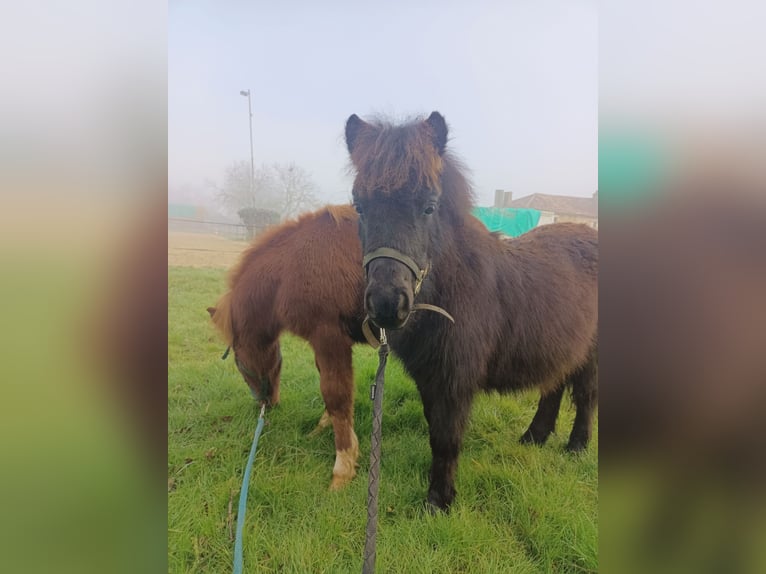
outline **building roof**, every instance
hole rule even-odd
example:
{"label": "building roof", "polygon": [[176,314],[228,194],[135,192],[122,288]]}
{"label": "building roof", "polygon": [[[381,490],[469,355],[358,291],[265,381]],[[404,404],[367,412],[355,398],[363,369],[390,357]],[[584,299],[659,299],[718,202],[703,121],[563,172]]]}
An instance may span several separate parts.
{"label": "building roof", "polygon": [[536,193],[511,201],[509,206],[516,208],[528,208],[551,212],[558,214],[574,215],[587,217],[598,218],[598,200],[597,193],[590,197],[582,197],[564,196]]}

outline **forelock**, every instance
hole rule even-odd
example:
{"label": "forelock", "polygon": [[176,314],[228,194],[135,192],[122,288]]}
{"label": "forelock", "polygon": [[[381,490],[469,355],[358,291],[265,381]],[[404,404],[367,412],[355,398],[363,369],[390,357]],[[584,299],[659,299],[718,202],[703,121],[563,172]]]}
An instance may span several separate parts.
{"label": "forelock", "polygon": [[356,172],[354,187],[354,194],[364,196],[376,192],[391,193],[395,191],[406,190],[416,192],[424,188],[440,192],[443,161],[433,144],[429,132],[421,127],[421,121],[395,126],[379,121],[375,121],[370,123],[374,128],[361,133],[351,155],[352,164]]}

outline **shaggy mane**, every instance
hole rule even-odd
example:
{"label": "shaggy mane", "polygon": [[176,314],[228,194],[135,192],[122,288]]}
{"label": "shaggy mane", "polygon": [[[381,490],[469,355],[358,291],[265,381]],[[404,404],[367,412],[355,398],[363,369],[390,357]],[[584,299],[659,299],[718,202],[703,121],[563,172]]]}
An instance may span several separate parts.
{"label": "shaggy mane", "polygon": [[420,119],[403,125],[394,125],[379,118],[368,123],[375,129],[363,130],[356,143],[351,158],[358,174],[354,186],[361,193],[377,191],[389,192],[405,188],[427,188],[441,191],[440,177],[442,170],[442,159],[432,145],[430,133],[422,128]]}
{"label": "shaggy mane", "polygon": [[424,189],[436,191],[442,195],[443,202],[460,214],[468,213],[473,205],[473,193],[469,182],[464,174],[468,170],[449,151],[440,155],[434,146],[431,132],[420,117],[401,125],[394,125],[386,120],[377,118],[368,121],[368,128],[360,131],[351,154],[351,171],[356,173],[353,190],[356,196],[368,198],[377,193],[389,194],[404,189],[414,192]]}

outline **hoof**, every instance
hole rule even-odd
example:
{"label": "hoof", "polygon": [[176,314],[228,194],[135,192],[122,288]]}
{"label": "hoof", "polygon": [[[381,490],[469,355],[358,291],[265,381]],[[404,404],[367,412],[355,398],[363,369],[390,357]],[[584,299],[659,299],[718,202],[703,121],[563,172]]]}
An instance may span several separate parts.
{"label": "hoof", "polygon": [[424,504],[425,511],[431,516],[435,516],[448,513],[448,509],[442,508],[436,505],[430,501],[426,500]]}
{"label": "hoof", "polygon": [[310,432],[308,436],[313,437],[317,436],[326,428],[332,425],[332,419],[325,409],[316,427]]}
{"label": "hoof", "polygon": [[330,490],[339,490],[349,483],[356,475],[357,462],[359,454],[358,443],[356,436],[352,430],[352,447],[348,449],[340,451],[336,451],[336,458],[333,470],[333,477],[330,486]]}
{"label": "hoof", "polygon": [[439,497],[430,492],[427,499],[425,502],[425,506],[428,513],[432,515],[436,515],[442,513],[448,513],[451,501],[445,502]]}
{"label": "hoof", "polygon": [[565,450],[570,453],[577,454],[582,452],[587,449],[587,442],[579,441],[571,441],[566,445]]}
{"label": "hoof", "polygon": [[338,491],[342,489],[349,484],[356,474],[349,476],[333,476],[329,489],[331,491]]}
{"label": "hoof", "polygon": [[543,445],[546,441],[549,435],[541,436],[536,436],[530,431],[532,430],[528,430],[520,437],[519,442],[522,444],[526,444]]}

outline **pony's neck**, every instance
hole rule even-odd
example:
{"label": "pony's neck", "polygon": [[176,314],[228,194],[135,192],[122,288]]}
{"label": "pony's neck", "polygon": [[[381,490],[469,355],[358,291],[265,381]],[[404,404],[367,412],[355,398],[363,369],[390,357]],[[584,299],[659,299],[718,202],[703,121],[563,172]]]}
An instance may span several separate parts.
{"label": "pony's neck", "polygon": [[449,279],[456,274],[464,273],[469,260],[474,258],[474,252],[482,242],[481,237],[481,230],[476,227],[476,221],[471,214],[450,209],[441,209],[441,220],[438,233],[432,240],[434,247],[432,254],[432,265],[438,269],[438,274]]}
{"label": "pony's neck", "polygon": [[475,220],[471,214],[473,203],[471,187],[464,175],[458,159],[445,155],[441,180],[442,186],[442,196],[439,209],[441,221],[438,232],[432,239],[433,248],[431,262],[434,267],[434,272],[447,284],[454,281],[455,274],[465,272],[467,258],[473,257],[470,253],[476,244],[478,230],[475,225]]}

